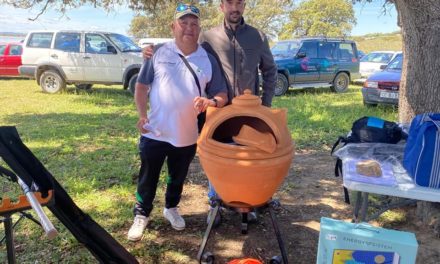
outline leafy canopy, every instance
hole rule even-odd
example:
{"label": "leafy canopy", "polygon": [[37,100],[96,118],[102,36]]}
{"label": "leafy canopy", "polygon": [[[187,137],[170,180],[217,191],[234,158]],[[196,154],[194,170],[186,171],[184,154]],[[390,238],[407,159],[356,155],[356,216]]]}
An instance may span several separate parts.
{"label": "leafy canopy", "polygon": [[308,0],[300,3],[298,7],[289,13],[289,20],[284,25],[280,35],[280,39],[288,39],[293,37],[306,36],[326,36],[330,37],[345,36],[351,32],[352,26],[356,24],[352,2],[349,0],[329,0],[325,1],[317,0]]}
{"label": "leafy canopy", "polygon": [[[247,0],[244,16],[247,23],[263,30],[270,37],[275,38],[281,29],[282,22],[286,20],[288,12],[291,10],[292,5],[289,0],[279,0],[277,5],[273,5],[273,0]],[[130,27],[130,34],[136,38],[151,37],[171,37],[170,25],[177,2],[182,2],[178,0],[174,0],[161,3],[157,3],[155,9],[149,10],[139,11],[132,21]],[[200,1],[201,16],[202,28],[206,30],[220,24],[223,20],[223,13],[219,10],[220,0],[214,0],[212,1]],[[192,1],[184,1],[183,2],[190,3]]]}
{"label": "leafy canopy", "polygon": [[[297,7],[292,0],[247,0],[244,17],[247,23],[261,29],[273,40],[277,37],[281,39],[304,35],[316,35],[337,36],[348,35],[356,21],[353,10],[352,2],[368,2],[372,0],[329,0],[325,1],[315,0],[309,0],[301,1]],[[102,0],[65,0],[61,1],[47,0],[0,0],[0,4],[6,4],[25,9],[39,9],[40,13],[33,20],[48,10],[54,10],[63,14],[68,10],[84,5],[89,5],[109,11],[115,11],[122,6],[127,6],[137,12],[130,25],[130,32],[135,38],[154,37],[171,37],[170,25],[174,10],[177,2],[195,3],[199,5],[202,13],[202,29],[208,29],[221,23],[223,15],[219,10],[220,0]]]}

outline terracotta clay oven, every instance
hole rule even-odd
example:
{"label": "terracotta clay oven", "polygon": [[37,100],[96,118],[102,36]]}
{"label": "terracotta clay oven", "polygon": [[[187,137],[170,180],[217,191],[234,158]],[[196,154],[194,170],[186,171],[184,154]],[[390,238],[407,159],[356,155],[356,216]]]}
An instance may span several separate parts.
{"label": "terracotta clay oven", "polygon": [[294,145],[287,127],[287,111],[283,109],[272,109],[261,105],[261,99],[247,90],[244,94],[233,99],[232,104],[220,109],[216,108],[208,108],[206,122],[198,141],[198,153],[204,171],[224,203],[234,207],[256,207],[266,204],[271,198],[287,174],[294,154]]}

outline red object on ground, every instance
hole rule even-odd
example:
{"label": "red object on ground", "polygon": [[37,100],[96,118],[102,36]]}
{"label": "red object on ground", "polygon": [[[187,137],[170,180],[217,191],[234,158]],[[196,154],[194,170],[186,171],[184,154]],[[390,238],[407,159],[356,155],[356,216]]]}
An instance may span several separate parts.
{"label": "red object on ground", "polygon": [[242,259],[235,259],[227,263],[228,264],[263,264],[263,263],[256,259],[250,258],[246,258]]}

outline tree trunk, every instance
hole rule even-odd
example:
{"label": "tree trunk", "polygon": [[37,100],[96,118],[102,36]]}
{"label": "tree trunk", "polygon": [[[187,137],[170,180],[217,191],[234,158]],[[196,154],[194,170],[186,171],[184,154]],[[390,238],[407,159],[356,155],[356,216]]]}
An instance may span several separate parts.
{"label": "tree trunk", "polygon": [[427,112],[440,112],[440,1],[436,0],[394,0],[399,17],[399,23],[402,30],[404,58],[401,83],[399,92],[400,96],[399,101],[399,122],[410,122],[413,117],[417,114]]}
{"label": "tree trunk", "polygon": [[[402,30],[403,42],[403,51],[404,57],[401,82],[399,92],[399,122],[409,123],[416,114],[428,112],[440,112],[440,1],[436,0],[394,0],[398,15],[398,22]],[[440,235],[440,206],[426,202],[418,202],[416,214],[418,218],[425,224],[429,225],[437,235]]]}

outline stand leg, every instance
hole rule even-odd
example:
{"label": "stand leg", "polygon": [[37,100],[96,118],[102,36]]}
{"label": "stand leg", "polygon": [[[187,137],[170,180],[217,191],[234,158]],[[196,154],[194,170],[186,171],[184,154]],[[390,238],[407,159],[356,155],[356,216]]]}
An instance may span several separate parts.
{"label": "stand leg", "polygon": [[242,214],[241,231],[242,234],[247,234],[248,232],[248,212],[243,212]]}
{"label": "stand leg", "polygon": [[287,254],[285,249],[283,240],[281,236],[281,234],[278,227],[275,214],[272,208],[272,204],[270,204],[269,209],[270,214],[273,227],[278,241],[279,246],[282,256],[283,262],[284,264],[288,264]]}
{"label": "stand leg", "polygon": [[356,223],[359,222],[359,211],[361,206],[362,200],[362,193],[358,191],[357,193],[356,191],[356,202],[354,208],[354,213],[353,211],[354,216],[353,217],[353,221],[351,221]]}
{"label": "stand leg", "polygon": [[15,258],[14,237],[13,236],[13,228],[11,215],[6,215],[4,221],[5,234],[7,251],[8,260],[8,264],[14,264],[16,263]]}
{"label": "stand leg", "polygon": [[220,206],[220,205],[218,202],[214,208],[213,214],[210,219],[210,221],[204,235],[199,251],[197,255],[197,260],[198,258],[199,263],[202,263],[202,259],[205,248],[211,232],[212,228],[214,224],[215,219],[218,213]]}
{"label": "stand leg", "polygon": [[[23,211],[24,212],[20,212],[20,216],[17,221],[13,224],[12,229],[16,229],[15,228],[24,218],[26,218],[32,221],[38,225],[41,226],[41,223],[37,220],[30,214]],[[1,239],[0,240],[0,245],[6,238],[6,236],[5,236]]]}
{"label": "stand leg", "polygon": [[17,220],[17,222],[14,226],[14,228],[16,224],[18,224],[19,221],[24,217],[25,217],[38,225],[41,226],[41,224],[38,220],[33,217],[33,215],[24,211],[20,212],[20,217],[18,222]]}
{"label": "stand leg", "polygon": [[368,206],[368,199],[369,193],[365,192],[363,192],[362,195],[362,205],[361,210],[360,221],[365,221],[367,220],[367,216],[368,210],[367,212]]}

